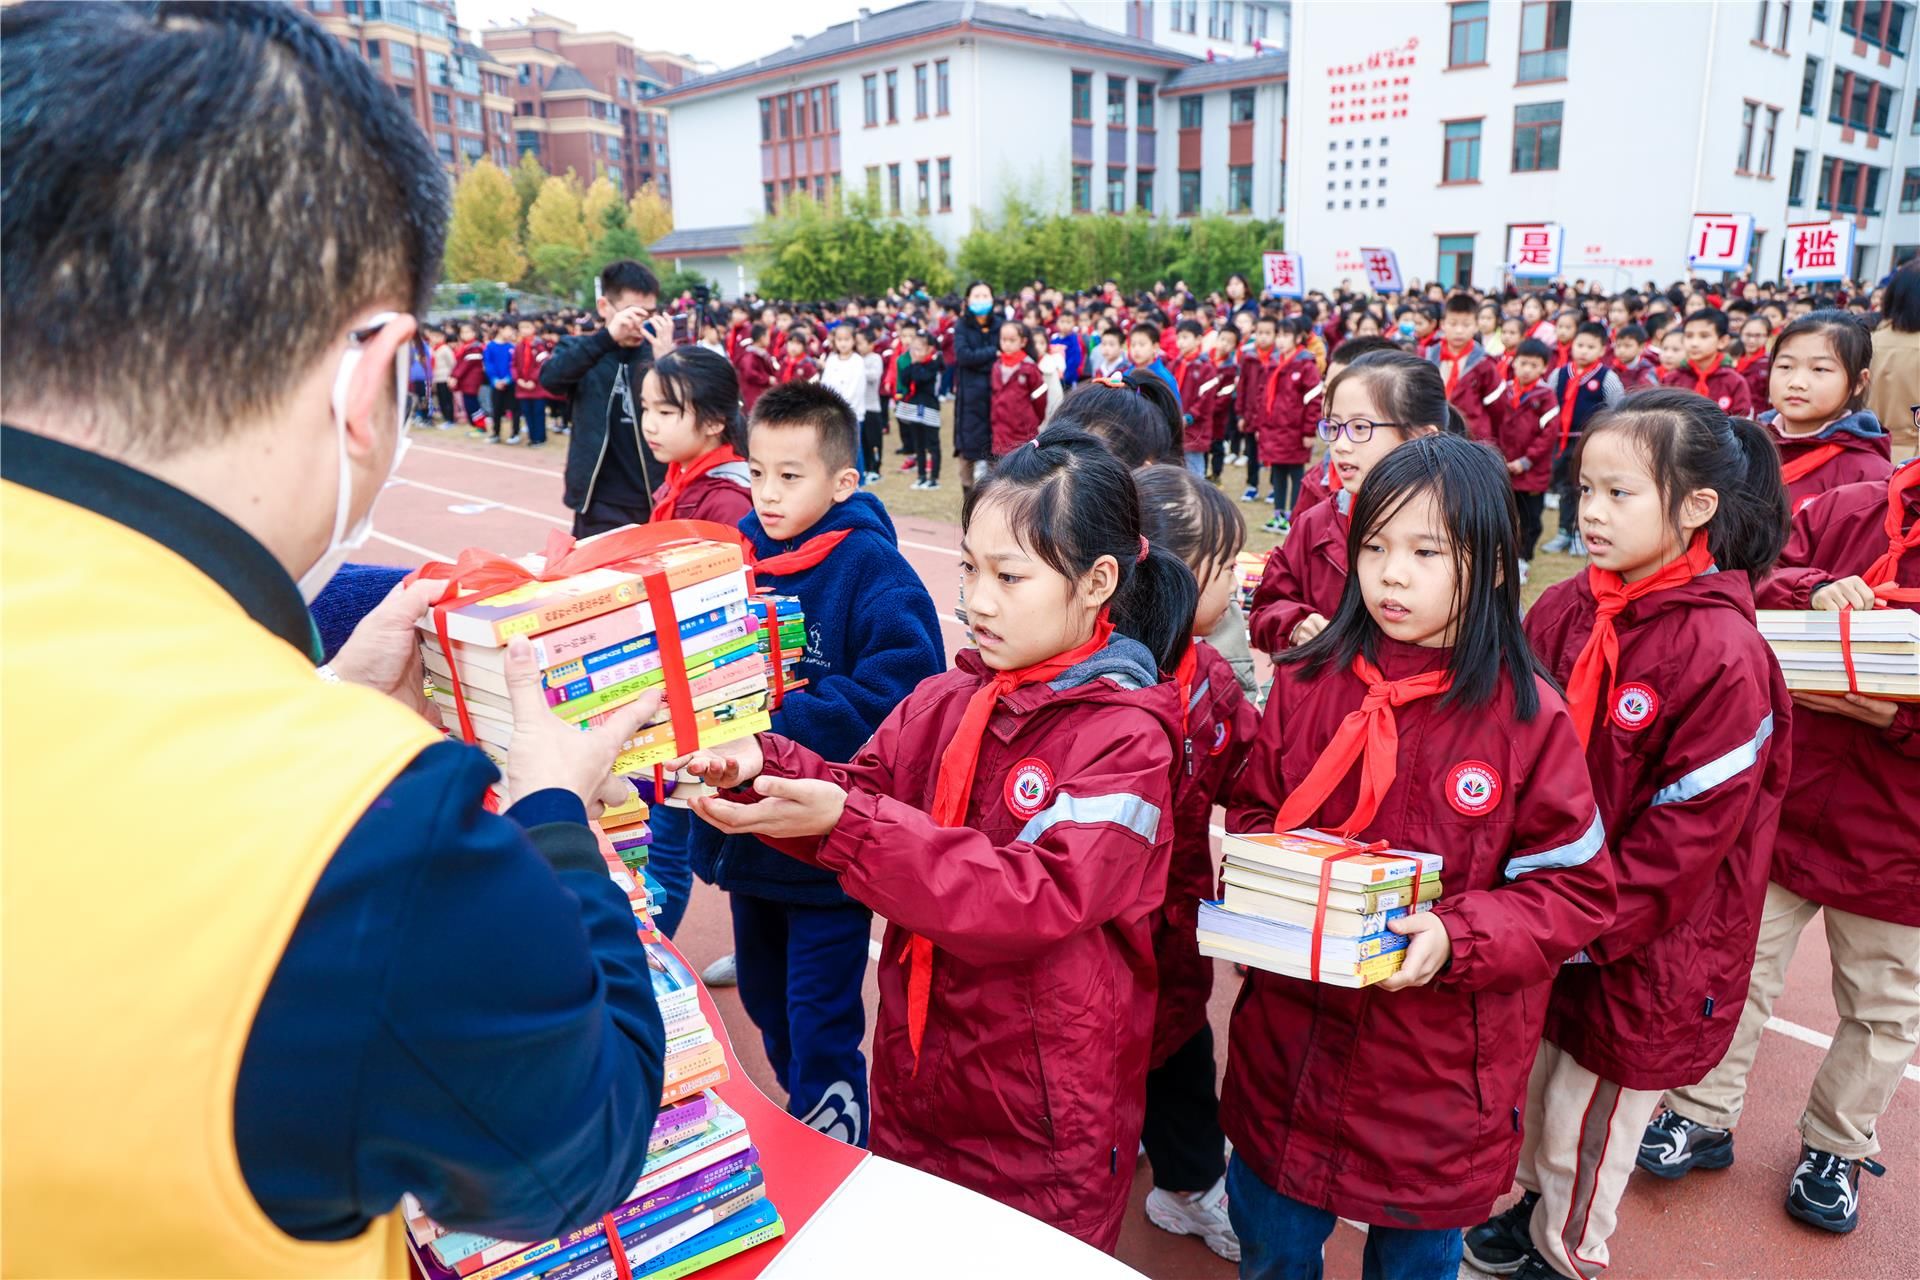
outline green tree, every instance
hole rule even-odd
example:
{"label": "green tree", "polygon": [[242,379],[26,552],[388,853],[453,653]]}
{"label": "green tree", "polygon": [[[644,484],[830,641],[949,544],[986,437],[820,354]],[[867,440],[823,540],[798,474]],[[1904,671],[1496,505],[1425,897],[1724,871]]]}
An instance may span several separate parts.
{"label": "green tree", "polygon": [[650,246],[673,230],[674,222],[671,208],[653,183],[643,183],[628,202],[628,215],[630,224],[642,243]]}
{"label": "green tree", "polygon": [[527,214],[526,251],[530,265],[527,280],[534,287],[571,298],[582,290],[589,268],[589,243],[576,181],[569,178],[547,177]]}
{"label": "green tree", "polygon": [[522,151],[512,174],[513,186],[518,204],[518,226],[523,236],[529,210],[539,194],[548,176],[535,154],[530,151]]}
{"label": "green tree", "polygon": [[527,266],[520,246],[519,216],[512,180],[489,159],[483,158],[464,173],[455,188],[447,240],[444,273],[450,281],[518,281]]}
{"label": "green tree", "polygon": [[756,269],[763,295],[808,300],[832,299],[854,294],[877,295],[907,276],[928,281],[932,288],[950,288],[952,277],[944,250],[922,221],[879,217],[865,195],[822,205],[802,193],[787,198],[780,214],[758,220],[749,255]]}
{"label": "green tree", "polygon": [[630,224],[626,206],[615,197],[601,208],[597,222],[589,216],[588,223],[592,236],[589,252],[590,266],[596,271],[615,260],[630,259],[644,263],[650,262],[645,246]]}

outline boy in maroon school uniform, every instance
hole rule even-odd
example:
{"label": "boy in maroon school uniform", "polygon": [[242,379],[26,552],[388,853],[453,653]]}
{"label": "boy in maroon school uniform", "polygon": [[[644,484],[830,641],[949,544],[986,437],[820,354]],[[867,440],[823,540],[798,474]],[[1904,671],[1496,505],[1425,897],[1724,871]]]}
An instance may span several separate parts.
{"label": "boy in maroon school uniform", "polygon": [[1503,380],[1495,363],[1476,339],[1476,303],[1468,294],[1456,293],[1448,301],[1441,322],[1441,341],[1424,351],[1425,357],[1439,366],[1447,389],[1448,398],[1465,420],[1470,438],[1491,442],[1495,436],[1489,407],[1501,392]]}
{"label": "boy in maroon school uniform", "polygon": [[1662,384],[1691,390],[1712,400],[1724,412],[1734,417],[1751,418],[1754,412],[1750,388],[1746,379],[1731,366],[1724,355],[1728,342],[1728,319],[1725,312],[1708,306],[1687,315],[1682,330],[1686,362],[1681,368],[1668,371],[1662,376]]}
{"label": "boy in maroon school uniform", "polygon": [[1630,392],[1641,387],[1659,385],[1661,372],[1657,362],[1646,357],[1647,332],[1641,325],[1630,323],[1615,330],[1612,343],[1612,362],[1624,391]]}

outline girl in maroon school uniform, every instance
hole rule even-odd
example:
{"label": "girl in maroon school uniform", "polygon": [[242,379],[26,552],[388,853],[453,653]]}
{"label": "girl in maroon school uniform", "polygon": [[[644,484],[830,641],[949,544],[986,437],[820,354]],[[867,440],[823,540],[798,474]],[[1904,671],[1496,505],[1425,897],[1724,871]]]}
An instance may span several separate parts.
{"label": "girl in maroon school uniform", "polygon": [[1008,321],[999,326],[999,358],[990,371],[991,396],[989,414],[993,453],[996,458],[1005,456],[1036,437],[1045,414],[1045,378],[1030,353],[1031,342],[1028,328],[1022,322]]}
{"label": "girl in maroon school uniform", "polygon": [[1499,456],[1483,444],[1431,433],[1391,451],[1356,494],[1348,548],[1354,566],[1333,621],[1312,642],[1281,657],[1258,735],[1229,801],[1228,829],[1256,833],[1311,827],[1441,856],[1441,895],[1431,910],[1389,920],[1409,941],[1400,970],[1371,988],[1349,989],[1253,970],[1233,1014],[1221,1120],[1234,1146],[1227,1187],[1245,1277],[1316,1275],[1323,1243],[1340,1215],[1368,1224],[1366,1274],[1418,1280],[1453,1280],[1461,1255],[1461,1227],[1481,1220],[1510,1185],[1520,1147],[1528,1065],[1555,973],[1606,928],[1614,909],[1613,870],[1578,736],[1558,692],[1536,668],[1520,628],[1514,505]]}
{"label": "girl in maroon school uniform", "polygon": [[[1829,1232],[1849,1232],[1858,1224],[1861,1170],[1881,1174],[1877,1128],[1920,1041],[1920,764],[1920,704],[1865,696],[1793,693],[1792,776],[1787,786],[1746,1006],[1730,1048],[1714,1071],[1696,1085],[1667,1092],[1667,1110],[1645,1132],[1638,1162],[1665,1177],[1730,1165],[1750,1069],[1801,932],[1816,913],[1823,915],[1839,1025],[1813,1082],[1799,1125],[1802,1159],[1788,1180],[1786,1211]],[[1833,488],[1797,513],[1779,566],[1756,592],[1760,608],[1821,609],[1920,608],[1920,462],[1908,461],[1885,482],[1864,482]]]}
{"label": "girl in maroon school uniform", "polygon": [[676,519],[706,520],[733,527],[752,510],[751,476],[740,451],[745,443],[745,425],[739,411],[739,385],[733,368],[724,355],[698,346],[682,346],[659,358],[647,373],[642,385],[643,435],[650,452],[667,466],[667,480],[654,492],[650,522],[659,523]]}
{"label": "girl in maroon school uniform", "polygon": [[1875,414],[1865,408],[1873,349],[1871,336],[1852,316],[1836,311],[1813,312],[1789,324],[1775,340],[1768,381],[1769,411],[1759,414],[1759,421],[1770,429],[1783,460],[1783,470],[1792,509],[1796,512],[1826,490],[1861,481],[1883,483],[1892,470],[1890,436]]}
{"label": "girl in maroon school uniform", "polygon": [[1591,559],[1585,573],[1549,588],[1528,613],[1526,631],[1536,653],[1565,688],[1575,729],[1582,737],[1619,885],[1615,920],[1557,979],[1531,1080],[1518,1180],[1526,1193],[1519,1202],[1467,1234],[1466,1251],[1480,1269],[1536,1280],[1593,1280],[1609,1263],[1609,1242],[1642,1131],[1664,1089],[1698,1082],[1718,1062],[1734,1035],[1745,999],[1789,761],[1785,735],[1792,708],[1777,663],[1754,625],[1753,579],[1769,571],[1787,536],[1786,495],[1768,433],[1690,392],[1660,388],[1642,393],[1588,426],[1575,461],[1581,499],[1578,519]]}
{"label": "girl in maroon school uniform", "polygon": [[1262,396],[1261,420],[1258,435],[1260,461],[1268,467],[1273,501],[1272,516],[1264,527],[1269,532],[1286,533],[1305,467],[1309,459],[1317,416],[1313,411],[1314,391],[1320,384],[1319,369],[1307,344],[1312,328],[1304,316],[1284,318],[1277,333],[1277,364],[1268,376]]}
{"label": "girl in maroon school uniform", "polygon": [[1326,406],[1317,431],[1329,443],[1328,454],[1338,486],[1332,499],[1309,508],[1269,557],[1252,602],[1249,624],[1252,647],[1273,654],[1308,641],[1323,630],[1342,598],[1347,578],[1348,512],[1367,473],[1396,446],[1411,438],[1443,430],[1464,434],[1465,422],[1447,401],[1443,379],[1435,365],[1404,351],[1377,351],[1362,356],[1333,379],[1320,403]]}
{"label": "girl in maroon school uniform", "polygon": [[836,871],[845,890],[889,920],[878,970],[880,1002],[872,1050],[872,1150],[998,1199],[1108,1251],[1118,1240],[1136,1164],[1155,1002],[1152,924],[1167,891],[1174,778],[1182,762],[1179,688],[1160,673],[1178,668],[1187,650],[1197,595],[1192,573],[1171,552],[1146,545],[1134,479],[1093,435],[1056,428],[1008,456],[975,491],[965,511],[961,570],[972,633],[980,645],[907,696],[850,765],[835,765],[772,733],[700,752],[682,765],[722,787],[754,782],[751,797],[697,801],[699,815],[724,830],[752,832],[799,858]]}

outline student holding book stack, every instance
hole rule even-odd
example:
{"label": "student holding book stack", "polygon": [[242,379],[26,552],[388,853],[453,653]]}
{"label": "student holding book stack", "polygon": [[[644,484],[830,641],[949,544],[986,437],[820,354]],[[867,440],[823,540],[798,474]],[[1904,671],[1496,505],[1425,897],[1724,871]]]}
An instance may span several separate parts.
{"label": "student holding book stack", "polygon": [[[1225,841],[1226,852],[1278,860],[1277,891],[1305,899],[1323,925],[1335,904],[1319,909],[1314,881],[1366,886],[1351,864],[1414,889],[1413,866],[1438,872],[1441,893],[1430,909],[1408,914],[1397,902],[1385,930],[1340,946],[1332,928],[1308,924],[1298,951],[1240,954],[1254,966],[1233,1016],[1221,1120],[1235,1147],[1228,1174],[1229,1206],[1247,1277],[1311,1276],[1338,1216],[1368,1223],[1368,1273],[1435,1280],[1456,1274],[1463,1227],[1481,1221],[1509,1187],[1520,1151],[1528,1048],[1540,1034],[1548,987],[1561,966],[1602,932],[1614,913],[1613,868],[1577,734],[1559,694],[1535,665],[1520,629],[1515,512],[1502,463],[1487,446],[1430,433],[1386,453],[1355,494],[1347,546],[1353,569],[1331,622],[1314,640],[1283,655],[1254,746],[1229,801],[1228,830],[1265,836]],[[1385,977],[1367,952],[1388,950],[1387,938],[1406,943]],[[1369,356],[1342,373],[1329,394],[1340,404],[1342,381],[1362,373]],[[1281,834],[1309,827],[1333,837],[1298,841]],[[1359,848],[1390,851],[1363,862]]]}
{"label": "student holding book stack", "polygon": [[[1667,1177],[1731,1164],[1747,1079],[1800,935],[1815,914],[1823,915],[1840,1025],[1818,1071],[1800,1123],[1802,1158],[1789,1180],[1787,1207],[1799,1219],[1835,1232],[1851,1231],[1858,1222],[1861,1171],[1879,1174],[1877,1128],[1920,1038],[1920,701],[1794,689],[1792,759],[1744,1013],[1721,1062],[1702,1080],[1667,1093],[1668,1109],[1647,1128],[1639,1156],[1640,1166]],[[1864,625],[1875,607],[1920,608],[1920,462],[1908,461],[1886,483],[1862,482],[1833,488],[1797,513],[1779,566],[1756,593],[1763,608],[1835,612],[1851,609]]]}
{"label": "student holding book stack", "polygon": [[1693,392],[1664,388],[1642,392],[1588,424],[1570,465],[1582,496],[1577,525],[1591,558],[1585,574],[1549,587],[1526,617],[1527,638],[1566,693],[1575,730],[1582,737],[1615,868],[1619,900],[1613,924],[1559,972],[1529,1084],[1517,1203],[1466,1234],[1466,1255],[1481,1270],[1533,1280],[1593,1280],[1609,1263],[1609,1243],[1642,1131],[1664,1089],[1695,1083],[1719,1062],[1741,1017],[1788,767],[1785,730],[1792,712],[1778,666],[1753,623],[1753,580],[1768,571],[1786,538],[1787,502],[1776,451],[1759,424],[1730,417]]}

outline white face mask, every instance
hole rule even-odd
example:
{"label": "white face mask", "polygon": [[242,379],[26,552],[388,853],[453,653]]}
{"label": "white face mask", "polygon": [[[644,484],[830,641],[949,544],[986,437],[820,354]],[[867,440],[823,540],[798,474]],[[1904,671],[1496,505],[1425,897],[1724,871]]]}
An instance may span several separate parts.
{"label": "white face mask", "polygon": [[[338,482],[335,514],[328,547],[321,557],[300,576],[297,586],[304,600],[310,605],[325,588],[352,551],[362,547],[373,531],[372,508],[350,529],[346,528],[352,501],[351,475],[346,445],[346,400],[353,373],[363,355],[364,343],[385,326],[404,318],[398,313],[387,312],[377,315],[350,335],[350,345],[339,366],[331,396],[331,408],[336,431]],[[410,446],[408,402],[409,343],[397,347],[395,376],[397,391],[395,418],[398,437],[388,475],[382,479],[382,489],[393,478]]]}

